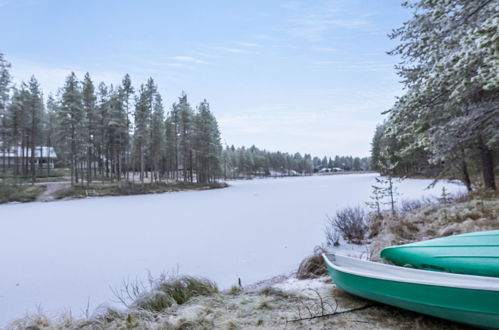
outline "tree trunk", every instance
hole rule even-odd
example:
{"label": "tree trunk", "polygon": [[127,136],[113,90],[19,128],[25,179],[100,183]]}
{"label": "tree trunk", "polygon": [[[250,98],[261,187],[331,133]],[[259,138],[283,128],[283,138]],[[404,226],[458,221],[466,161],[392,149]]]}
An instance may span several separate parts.
{"label": "tree trunk", "polygon": [[483,142],[483,141],[480,135],[479,142],[479,147],[481,155],[482,172],[485,188],[494,190],[498,190],[497,189],[495,182],[494,164],[493,151],[488,148]]}
{"label": "tree trunk", "polygon": [[144,182],[144,154],[142,149],[143,149],[142,145],[142,141],[141,141],[139,146],[140,158],[140,180],[143,185]]}
{"label": "tree trunk", "polygon": [[469,175],[467,164],[466,160],[463,157],[462,164],[462,168],[463,182],[466,186],[468,192],[470,192],[472,191],[471,182]]}
{"label": "tree trunk", "polygon": [[87,175],[86,182],[87,180],[87,185],[88,187],[92,179],[91,178],[92,170],[91,166],[92,168],[91,145],[92,141],[90,137],[88,141],[89,145],[87,148],[87,167],[86,169]]}

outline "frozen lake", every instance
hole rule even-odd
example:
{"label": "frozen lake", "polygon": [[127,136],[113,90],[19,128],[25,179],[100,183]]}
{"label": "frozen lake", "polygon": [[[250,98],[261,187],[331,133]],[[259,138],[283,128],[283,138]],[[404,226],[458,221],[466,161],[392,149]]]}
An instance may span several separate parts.
{"label": "frozen lake", "polygon": [[[112,197],[42,203],[0,205],[0,326],[28,311],[36,311],[39,307],[49,313],[72,310],[73,315],[81,315],[89,302],[91,311],[100,304],[115,302],[110,287],[119,287],[122,279],[146,279],[149,271],[154,275],[178,269],[181,274],[201,275],[216,281],[221,288],[231,287],[240,277],[244,285],[294,270],[302,259],[312,252],[313,247],[324,241],[323,229],[326,214],[334,214],[335,209],[362,204],[368,200],[375,175],[371,174],[320,176],[230,182],[231,187],[223,189],[135,196]],[[440,196],[442,184],[429,191],[425,189],[431,180],[406,180],[398,185],[401,198],[418,198],[424,195]],[[464,188],[447,182],[447,190],[453,193]]]}

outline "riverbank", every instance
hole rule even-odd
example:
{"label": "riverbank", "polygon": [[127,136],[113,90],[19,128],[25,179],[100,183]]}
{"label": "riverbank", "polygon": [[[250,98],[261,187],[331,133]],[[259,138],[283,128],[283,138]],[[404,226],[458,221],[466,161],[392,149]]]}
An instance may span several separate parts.
{"label": "riverbank", "polygon": [[23,202],[21,203],[36,201],[37,197],[44,193],[46,189],[46,185],[30,185],[22,186],[6,185],[0,184],[0,204],[4,203],[15,202]]}
{"label": "riverbank", "polygon": [[216,182],[205,184],[182,182],[164,182],[144,183],[144,184],[128,182],[105,182],[88,184],[80,184],[71,186],[71,183],[66,181],[53,182],[36,183],[35,185],[0,185],[0,203],[19,202],[23,203],[36,201],[43,202],[48,202],[56,200],[67,200],[91,197],[118,196],[153,194],[171,192],[225,188],[229,186],[226,182]]}
{"label": "riverbank", "polygon": [[[53,318],[48,317],[42,313],[25,317],[10,324],[6,329],[160,329],[314,329],[426,329],[431,330],[444,329],[467,329],[456,324],[387,306],[373,303],[350,295],[340,290],[326,277],[302,281],[290,279],[256,292],[244,292],[236,289],[225,292],[212,292],[190,298],[186,303],[176,304],[161,311],[150,310],[151,304],[146,309],[133,307],[121,311],[104,307],[82,319],[75,319],[70,313]],[[337,314],[321,318],[322,313],[335,313]]]}
{"label": "riverbank", "polygon": [[[302,280],[298,279],[296,274],[275,277],[252,286],[242,287],[237,286],[222,292],[214,289],[211,281],[201,285],[196,284],[185,290],[176,286],[176,290],[171,290],[171,282],[182,281],[182,277],[165,278],[155,281],[145,290],[140,291],[132,300],[125,300],[128,306],[121,310],[106,307],[102,307],[82,318],[77,318],[68,314],[51,317],[40,313],[27,316],[10,323],[7,329],[42,329],[65,328],[73,329],[130,328],[165,329],[314,329],[335,328],[366,329],[470,329],[458,324],[368,301],[348,294],[337,288],[323,272]],[[339,253],[357,253],[361,256],[379,261],[379,251],[386,246],[474,231],[499,229],[499,196],[495,193],[483,193],[479,192],[453,199],[449,199],[437,204],[413,203],[395,218],[385,213],[380,221],[371,224],[371,244],[356,246],[343,243],[332,251]],[[134,284],[129,283],[128,288],[133,290]],[[321,314],[335,314],[325,317]]]}
{"label": "riverbank", "polygon": [[[33,186],[27,181],[20,184],[8,184],[0,185],[0,203],[19,202],[25,203],[35,201],[47,202],[64,199],[78,199],[90,197],[119,196],[153,194],[168,192],[225,188],[229,186],[226,182],[215,182],[207,184],[201,184],[197,183],[168,181],[169,182],[147,182],[143,184],[138,181],[138,176],[131,176],[131,181],[119,181],[111,182],[107,179],[94,181],[88,185],[84,182],[72,186],[66,171],[59,171],[50,176],[38,178]],[[313,175],[277,175],[275,176],[253,176],[236,178],[232,180],[275,179],[308,177]],[[335,172],[316,174],[312,174],[318,176],[346,175],[359,174],[372,174],[376,172],[362,171],[347,171],[343,172]]]}
{"label": "riverbank", "polygon": [[174,182],[168,183],[162,182],[146,183],[142,184],[138,183],[124,183],[102,183],[86,185],[75,185],[63,190],[58,191],[54,196],[54,199],[74,199],[90,197],[119,196],[150,194],[154,194],[168,192],[172,192],[196,190],[205,190],[223,188],[228,187],[228,184],[223,182],[216,182],[205,184],[185,182]]}

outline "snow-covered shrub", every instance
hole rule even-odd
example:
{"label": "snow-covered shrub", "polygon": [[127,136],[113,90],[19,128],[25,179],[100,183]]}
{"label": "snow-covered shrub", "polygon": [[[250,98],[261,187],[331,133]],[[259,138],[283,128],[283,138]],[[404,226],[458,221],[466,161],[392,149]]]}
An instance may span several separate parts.
{"label": "snow-covered shrub", "polygon": [[335,212],[337,213],[333,217],[329,216],[327,217],[328,221],[326,225],[326,232],[333,230],[340,232],[344,239],[351,243],[358,244],[362,244],[366,236],[368,229],[367,221],[368,219],[365,210],[358,206],[356,207],[348,207]]}
{"label": "snow-covered shrub", "polygon": [[326,225],[325,230],[326,242],[327,246],[339,246],[340,244],[340,238],[341,236],[339,231],[334,226]]}

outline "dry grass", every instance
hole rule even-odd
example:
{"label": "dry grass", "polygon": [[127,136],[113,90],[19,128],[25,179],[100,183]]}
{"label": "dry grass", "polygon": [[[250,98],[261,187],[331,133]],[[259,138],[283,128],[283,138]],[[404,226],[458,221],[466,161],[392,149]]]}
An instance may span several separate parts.
{"label": "dry grass", "polygon": [[0,184],[0,203],[15,202],[30,202],[35,200],[39,195],[45,191],[46,186],[42,185],[6,185]]}
{"label": "dry grass", "polygon": [[382,218],[371,222],[372,246],[374,260],[380,261],[379,253],[384,247],[440,237],[472,232],[499,229],[499,196],[492,192],[478,191],[469,195],[454,197],[450,203],[435,205],[429,204],[412,212],[401,215],[395,218],[385,213]]}
{"label": "dry grass", "polygon": [[215,283],[206,279],[187,276],[183,276],[179,277],[169,278],[163,277],[156,281],[153,286],[151,291],[145,292],[139,295],[136,300],[132,303],[131,307],[142,310],[146,310],[156,312],[162,311],[174,305],[180,305],[184,304],[194,297],[201,296],[208,296],[218,293],[218,289]]}
{"label": "dry grass", "polygon": [[89,197],[112,196],[150,194],[191,190],[203,190],[220,188],[224,188],[228,186],[226,183],[213,183],[204,185],[196,183],[186,183],[182,182],[174,183],[147,183],[143,184],[127,182],[121,182],[117,183],[99,183],[87,185],[76,185],[66,190],[59,192],[55,197],[56,199],[71,198],[82,198]]}
{"label": "dry grass", "polygon": [[297,271],[296,277],[299,279],[308,279],[322,277],[327,275],[327,270],[324,264],[324,261],[321,254],[316,254],[303,260],[300,264]]}
{"label": "dry grass", "polygon": [[[87,318],[79,319],[67,315],[52,319],[40,314],[33,316],[27,316],[9,325],[6,329],[82,329],[86,330],[109,329],[157,329],[174,330],[187,329],[191,330],[212,329],[346,329],[354,330],[375,329],[426,329],[430,330],[445,329],[467,329],[460,325],[387,306],[375,304],[367,309],[335,316],[297,322],[287,323],[288,320],[296,319],[299,310],[306,314],[304,306],[312,306],[318,302],[318,295],[305,295],[301,292],[270,288],[260,292],[248,292],[237,295],[218,293],[208,296],[198,296],[181,305],[175,305],[161,311],[152,311],[133,308],[122,311],[106,309]],[[330,283],[324,283],[324,279],[315,279],[315,284],[321,283],[317,290],[324,302],[338,307],[338,311],[353,309],[371,303],[342,291]]]}

